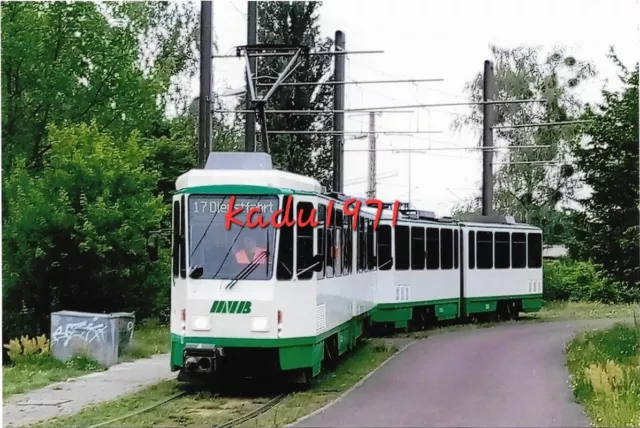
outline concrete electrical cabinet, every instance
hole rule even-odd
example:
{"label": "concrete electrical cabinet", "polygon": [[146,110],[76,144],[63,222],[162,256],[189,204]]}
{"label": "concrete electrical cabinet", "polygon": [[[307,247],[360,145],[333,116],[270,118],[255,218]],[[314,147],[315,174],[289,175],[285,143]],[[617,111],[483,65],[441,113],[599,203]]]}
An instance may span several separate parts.
{"label": "concrete electrical cabinet", "polygon": [[59,360],[66,361],[77,355],[86,356],[95,359],[101,364],[108,367],[118,363],[118,358],[131,344],[133,337],[135,318],[134,313],[121,313],[103,314],[66,311],[51,313],[51,351],[53,356]]}

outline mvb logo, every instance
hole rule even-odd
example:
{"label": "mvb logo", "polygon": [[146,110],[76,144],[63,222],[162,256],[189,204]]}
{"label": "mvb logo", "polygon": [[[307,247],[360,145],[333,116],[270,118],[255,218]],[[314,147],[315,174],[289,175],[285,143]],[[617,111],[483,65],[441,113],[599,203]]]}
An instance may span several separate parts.
{"label": "mvb logo", "polygon": [[211,308],[210,313],[237,314],[247,314],[251,313],[251,302],[247,301],[214,301]]}

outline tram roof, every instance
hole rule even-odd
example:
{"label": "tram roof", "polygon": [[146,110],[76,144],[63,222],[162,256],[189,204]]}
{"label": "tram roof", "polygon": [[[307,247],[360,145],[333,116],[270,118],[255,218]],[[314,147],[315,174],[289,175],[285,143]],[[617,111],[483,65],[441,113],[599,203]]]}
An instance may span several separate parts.
{"label": "tram roof", "polygon": [[541,228],[528,224],[524,223],[520,223],[506,224],[502,223],[482,222],[470,222],[460,221],[457,223],[462,226],[471,227],[481,229],[513,229],[532,230],[541,231]]}
{"label": "tram roof", "polygon": [[186,193],[239,194],[289,194],[297,192],[308,192],[319,193],[323,190],[319,182],[313,178],[274,169],[272,163],[270,155],[264,153],[228,152],[215,152],[210,154],[204,169],[193,169],[181,175],[176,181],[176,190]]}

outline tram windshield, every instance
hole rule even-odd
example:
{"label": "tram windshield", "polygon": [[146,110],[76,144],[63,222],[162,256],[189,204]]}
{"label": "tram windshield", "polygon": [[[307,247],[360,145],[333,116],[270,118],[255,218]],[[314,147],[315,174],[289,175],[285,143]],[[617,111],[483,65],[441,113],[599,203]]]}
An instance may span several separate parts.
{"label": "tram windshield", "polygon": [[[232,217],[242,224],[232,223],[227,229],[225,216],[231,209],[231,196],[213,195],[194,195],[189,198],[189,263],[192,269],[199,266],[203,268],[203,273],[200,279],[229,279],[267,280],[272,277],[275,248],[275,228],[270,225],[264,228],[247,226],[248,213],[253,206],[259,208],[264,222],[270,222],[272,215],[279,207],[279,199],[275,196],[236,196],[233,205],[234,210],[242,208],[241,212]],[[257,212],[251,216],[252,223],[257,223],[259,216]],[[245,277],[247,271],[252,272]],[[248,264],[252,267],[247,269]]]}

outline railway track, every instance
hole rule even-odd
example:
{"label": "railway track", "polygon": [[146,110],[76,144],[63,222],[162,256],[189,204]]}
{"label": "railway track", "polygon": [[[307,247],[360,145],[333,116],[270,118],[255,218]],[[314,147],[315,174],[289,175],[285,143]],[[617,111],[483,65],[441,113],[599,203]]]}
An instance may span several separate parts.
{"label": "railway track", "polygon": [[283,400],[288,394],[280,394],[261,406],[246,414],[227,423],[220,425],[216,426],[216,428],[233,428],[238,426],[243,423],[255,418],[265,413]]}
{"label": "railway track", "polygon": [[[234,428],[265,413],[278,404],[290,394],[283,393],[272,398],[268,401],[257,408],[241,416],[223,424],[214,426],[214,428]],[[98,424],[92,425],[88,428],[97,428],[110,425],[115,423],[120,422],[150,411],[160,406],[175,400],[194,393],[194,391],[182,391],[156,403],[123,416],[102,422]]]}

